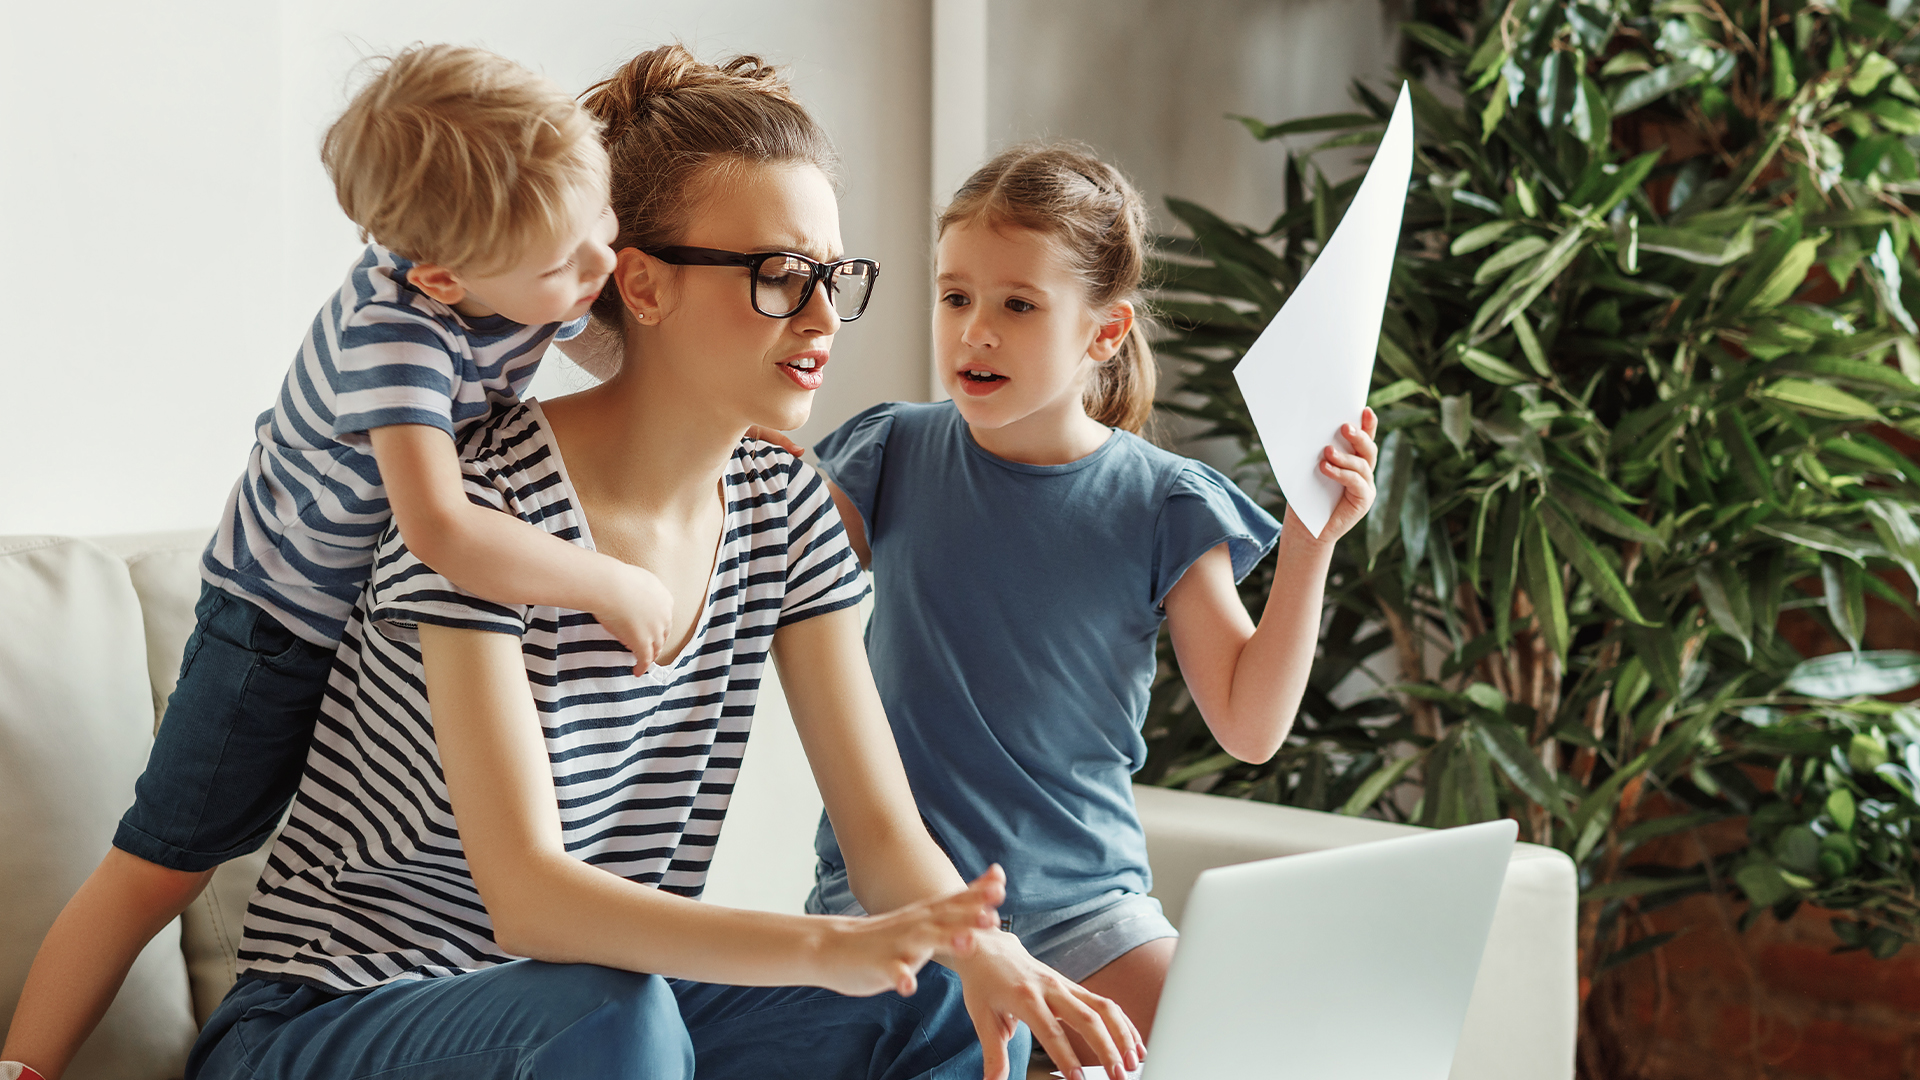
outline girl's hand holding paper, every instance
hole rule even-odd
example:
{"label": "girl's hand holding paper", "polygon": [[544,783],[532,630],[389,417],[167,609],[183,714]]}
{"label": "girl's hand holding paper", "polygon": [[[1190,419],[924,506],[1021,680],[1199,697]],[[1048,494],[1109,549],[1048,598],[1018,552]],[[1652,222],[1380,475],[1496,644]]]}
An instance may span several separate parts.
{"label": "girl's hand holding paper", "polygon": [[1342,424],[1336,441],[1323,449],[1318,467],[1321,474],[1339,485],[1341,493],[1317,538],[1322,543],[1331,543],[1341,537],[1363,518],[1373,503],[1375,496],[1374,471],[1378,457],[1374,436],[1377,430],[1377,418],[1371,408],[1363,408],[1358,424]]}

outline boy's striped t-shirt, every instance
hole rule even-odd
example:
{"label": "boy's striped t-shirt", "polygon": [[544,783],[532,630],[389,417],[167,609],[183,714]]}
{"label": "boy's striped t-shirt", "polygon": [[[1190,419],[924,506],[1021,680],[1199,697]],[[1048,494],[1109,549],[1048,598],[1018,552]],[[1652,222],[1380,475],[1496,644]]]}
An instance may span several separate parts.
{"label": "boy's striped t-shirt", "polygon": [[[739,768],[773,635],[778,627],[859,603],[867,588],[825,484],[813,469],[765,443],[743,441],[728,464],[723,484],[726,514],[705,606],[693,637],[673,662],[634,677],[629,654],[588,615],[545,607],[496,604],[467,595],[414,558],[391,529],[382,540],[372,580],[349,622],[297,797],[249,907],[239,959],[243,973],[346,991],[482,968],[511,959],[498,945],[463,854],[438,757],[417,642],[417,625],[428,623],[518,635],[549,758],[567,852],[628,879],[688,897],[699,895]],[[592,539],[537,403],[529,402],[477,432],[463,448],[469,496],[589,548]]]}
{"label": "boy's striped t-shirt", "polygon": [[401,423],[437,427],[456,439],[496,412],[517,403],[550,342],[579,334],[587,320],[528,327],[501,316],[467,317],[423,293],[407,281],[413,263],[374,243],[358,259],[338,293],[318,312],[272,408],[260,414],[246,471],[232,491],[215,535],[202,558],[202,577],[219,588],[255,603],[306,641],[329,648],[339,640],[372,561],[373,548],[391,518],[387,497],[371,451],[370,429]]}

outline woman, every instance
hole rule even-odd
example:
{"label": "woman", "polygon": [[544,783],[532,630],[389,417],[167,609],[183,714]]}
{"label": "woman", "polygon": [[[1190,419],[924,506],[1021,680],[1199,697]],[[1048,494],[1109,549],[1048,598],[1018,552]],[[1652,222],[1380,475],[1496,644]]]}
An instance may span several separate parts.
{"label": "woman", "polygon": [[[865,590],[823,482],[784,452],[741,438],[751,424],[787,430],[805,421],[839,322],[863,308],[873,266],[841,259],[827,141],[774,74],[749,57],[713,68],[672,45],[640,56],[591,94],[613,161],[619,264],[595,314],[620,334],[621,366],[601,387],[510,411],[461,445],[469,496],[575,542],[652,569],[676,599],[670,650],[640,677],[592,617],[551,608],[498,606],[461,593],[415,558],[390,530],[344,641],[298,799],[248,912],[240,981],[203,1031],[189,1076],[692,1076],[858,1076],[1006,1076],[1019,1019],[1069,1068],[1068,1025],[1112,1067],[1138,1065],[1139,1037],[1114,1005],[1055,976],[992,924],[1005,882],[997,868],[965,886],[920,824],[864,659],[855,604]],[[773,656],[864,908],[887,915],[871,920],[769,915],[702,906],[697,897],[740,759],[763,666]]]}

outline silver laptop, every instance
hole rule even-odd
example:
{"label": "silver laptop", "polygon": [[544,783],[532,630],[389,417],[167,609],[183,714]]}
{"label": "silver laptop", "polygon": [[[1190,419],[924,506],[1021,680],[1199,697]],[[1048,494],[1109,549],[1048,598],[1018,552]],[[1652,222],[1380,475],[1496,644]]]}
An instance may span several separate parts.
{"label": "silver laptop", "polygon": [[1142,1080],[1291,1080],[1447,1080],[1516,836],[1516,823],[1504,820],[1384,841],[1207,870],[1198,878],[1185,907],[1182,935],[1159,1006]]}

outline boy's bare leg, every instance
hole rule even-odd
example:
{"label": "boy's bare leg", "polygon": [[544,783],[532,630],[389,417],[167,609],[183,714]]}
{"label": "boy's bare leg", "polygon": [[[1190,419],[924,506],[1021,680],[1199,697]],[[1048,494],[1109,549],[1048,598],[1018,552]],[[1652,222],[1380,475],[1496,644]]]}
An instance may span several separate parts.
{"label": "boy's bare leg", "polygon": [[[1143,1039],[1149,1040],[1157,1006],[1178,939],[1172,937],[1157,939],[1138,946],[1081,981],[1081,985],[1119,1004],[1140,1032]],[[1076,1054],[1084,1061],[1092,1061],[1091,1051],[1070,1028],[1068,1034]]]}
{"label": "boy's bare leg", "polygon": [[201,893],[214,871],[176,872],[113,847],[57,918],[35,956],[0,1054],[0,1059],[25,1063],[49,1080],[58,1080],[113,1000],[135,959],[148,942]]}

